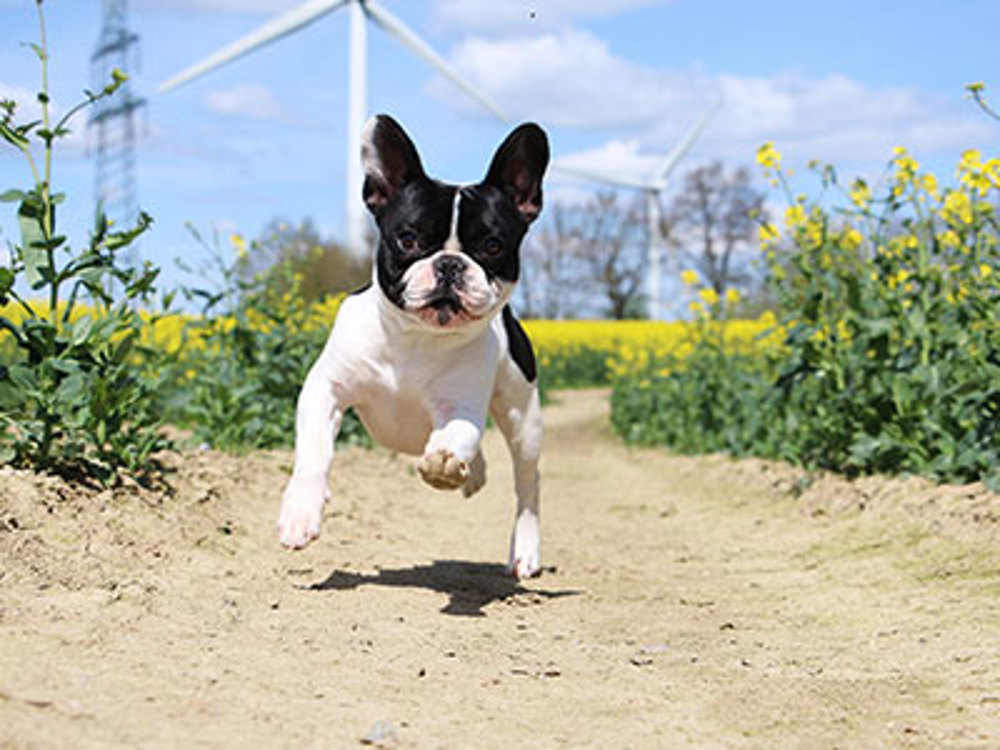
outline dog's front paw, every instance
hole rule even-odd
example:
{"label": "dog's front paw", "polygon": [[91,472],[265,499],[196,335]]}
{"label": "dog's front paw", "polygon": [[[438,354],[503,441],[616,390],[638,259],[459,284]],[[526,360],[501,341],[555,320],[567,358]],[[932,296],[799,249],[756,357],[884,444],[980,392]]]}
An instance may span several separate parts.
{"label": "dog's front paw", "polygon": [[287,548],[298,549],[302,548],[320,535],[322,509],[326,499],[325,483],[298,481],[293,478],[285,490],[278,522],[280,543]]}
{"label": "dog's front paw", "polygon": [[418,465],[418,470],[423,480],[436,489],[454,489],[462,486],[465,482],[469,475],[469,467],[467,463],[461,460],[445,448],[439,448],[424,455]]}
{"label": "dog's front paw", "polygon": [[516,520],[511,541],[510,553],[507,568],[509,574],[521,579],[537,576],[541,571],[540,556],[540,522],[537,514],[527,509],[521,512]]}

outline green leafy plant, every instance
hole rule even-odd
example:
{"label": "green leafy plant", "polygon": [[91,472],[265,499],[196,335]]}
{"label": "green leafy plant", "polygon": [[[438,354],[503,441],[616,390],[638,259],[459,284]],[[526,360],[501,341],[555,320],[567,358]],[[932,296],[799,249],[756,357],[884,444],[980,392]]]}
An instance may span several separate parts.
{"label": "green leafy plant", "polygon": [[[667,444],[681,453],[741,452],[766,430],[766,415],[758,408],[773,370],[774,348],[749,340],[735,340],[727,335],[727,323],[723,320],[728,301],[720,300],[710,287],[701,290],[709,301],[692,303],[696,318],[687,327],[685,345],[674,352],[651,358],[647,365],[637,370],[622,369],[616,378],[612,394],[612,423],[615,430],[629,442],[646,445]],[[728,307],[735,305],[736,295],[731,295]],[[762,338],[774,330],[764,329]]]}
{"label": "green leafy plant", "polygon": [[[229,260],[217,237],[208,242],[193,226],[188,229],[206,252],[209,266],[198,275],[217,280],[213,287],[187,287],[185,295],[201,302],[201,315],[190,319],[184,334],[189,341],[174,362],[169,412],[175,422],[190,429],[196,442],[232,452],[292,445],[294,440],[296,401],[307,372],[322,350],[340,298],[310,302],[300,293],[303,277],[293,263],[279,262],[265,274],[246,280],[240,272],[248,252],[243,238],[233,235],[232,240],[237,259]],[[368,445],[368,437],[357,417],[350,411],[342,422],[339,441]]]}
{"label": "green leafy plant", "polygon": [[685,366],[665,375],[647,374],[621,380],[615,387],[615,425],[626,438],[698,450],[722,448],[738,454],[755,454],[856,475],[875,472],[922,474],[949,481],[982,481],[1000,490],[1000,226],[992,199],[1000,188],[1000,159],[984,160],[976,150],[964,152],[953,187],[943,187],[902,148],[896,151],[882,180],[874,189],[861,179],[841,188],[832,167],[817,167],[825,188],[843,195],[841,208],[830,210],[825,202],[793,194],[777,152],[768,143],[757,156],[775,185],[783,187],[788,198],[783,230],[766,223],[760,228],[784,345],[776,354],[739,357],[723,353],[707,338]]}
{"label": "green leafy plant", "polygon": [[14,101],[0,101],[0,137],[25,157],[35,184],[27,190],[11,189],[0,194],[0,202],[15,204],[20,241],[8,245],[9,264],[0,267],[0,341],[0,382],[0,461],[112,483],[124,472],[141,479],[153,468],[152,455],[167,444],[159,432],[160,420],[151,406],[153,383],[141,375],[144,358],[158,356],[140,343],[147,322],[135,309],[150,298],[158,270],[150,265],[133,269],[123,264],[118,255],[151,225],[151,218],[143,213],[135,226],[118,231],[100,213],[85,248],[75,252],[57,229],[57,208],[66,198],[52,189],[53,155],[57,141],[69,134],[69,123],[78,112],[113,93],[127,80],[119,70],[100,92],[84,92],[84,99],[53,123],[48,83],[49,54],[46,44],[44,16],[37,0],[41,43],[31,45],[41,65],[40,120],[19,123]]}

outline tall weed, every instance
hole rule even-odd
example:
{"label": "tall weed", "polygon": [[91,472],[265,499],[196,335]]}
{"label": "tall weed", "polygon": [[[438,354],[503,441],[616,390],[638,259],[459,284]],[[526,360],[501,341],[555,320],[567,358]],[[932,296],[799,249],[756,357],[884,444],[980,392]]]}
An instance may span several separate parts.
{"label": "tall weed", "polygon": [[[143,213],[134,227],[116,229],[100,214],[83,250],[74,250],[57,228],[57,209],[66,197],[52,188],[53,155],[56,142],[68,135],[72,117],[102,98],[112,96],[126,79],[118,70],[100,93],[84,92],[84,99],[55,122],[52,118],[48,82],[49,54],[46,43],[44,18],[39,1],[40,43],[31,45],[41,64],[41,83],[37,98],[41,108],[41,120],[21,122],[14,101],[0,101],[0,138],[24,157],[34,182],[28,189],[10,189],[0,195],[0,202],[15,205],[20,240],[9,244],[7,265],[0,266],[0,462],[114,483],[123,472],[142,479],[154,465],[152,455],[168,443],[160,434],[161,420],[153,407],[155,384],[142,375],[142,364],[159,355],[140,343],[147,322],[135,309],[150,302],[158,270],[149,265],[133,269],[122,262],[119,254],[149,227],[152,219]],[[27,300],[44,294],[42,303]],[[89,311],[79,316],[81,302]]]}

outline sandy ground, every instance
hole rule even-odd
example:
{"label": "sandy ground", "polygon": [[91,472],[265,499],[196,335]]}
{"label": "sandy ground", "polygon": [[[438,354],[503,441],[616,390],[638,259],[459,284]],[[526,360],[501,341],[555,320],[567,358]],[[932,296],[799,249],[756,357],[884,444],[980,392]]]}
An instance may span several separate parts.
{"label": "sandy ground", "polygon": [[346,748],[370,745],[422,748],[749,748],[1000,747],[1000,498],[978,487],[933,487],[923,482],[825,478],[808,486],[799,473],[779,465],[714,457],[688,458],[623,447],[606,428],[606,393],[572,392],[548,409],[543,474],[544,575],[520,584],[502,574],[513,508],[510,472],[499,436],[486,438],[492,481],[472,500],[423,487],[410,459],[354,449],[338,454],[323,537],[300,554],[280,550],[273,524],[290,457],[286,452],[234,458],[208,452],[178,457],[173,496],[125,488],[114,493],[71,489],[58,481],[0,469],[0,748]]}

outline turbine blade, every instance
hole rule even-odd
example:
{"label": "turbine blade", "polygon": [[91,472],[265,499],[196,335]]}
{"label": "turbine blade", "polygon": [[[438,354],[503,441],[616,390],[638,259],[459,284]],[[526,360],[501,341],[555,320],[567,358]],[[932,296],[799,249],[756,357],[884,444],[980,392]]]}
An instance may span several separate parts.
{"label": "turbine blade", "polygon": [[293,32],[346,4],[350,0],[311,0],[274,18],[248,34],[182,71],[160,84],[159,91],[166,92],[276,40]]}
{"label": "turbine blade", "polygon": [[661,186],[657,183],[651,183],[621,175],[594,170],[583,167],[571,166],[556,162],[552,166],[552,170],[558,172],[575,177],[593,181],[603,182],[618,187],[656,191]]}
{"label": "turbine blade", "polygon": [[364,0],[362,7],[372,20],[388,33],[394,36],[405,46],[437,70],[502,121],[509,119],[505,112],[488,97],[460,75],[426,42],[394,15],[373,0]]}
{"label": "turbine blade", "polygon": [[661,182],[665,181],[679,162],[687,152],[721,106],[721,98],[714,102],[684,136],[681,140],[667,156],[658,174]]}

